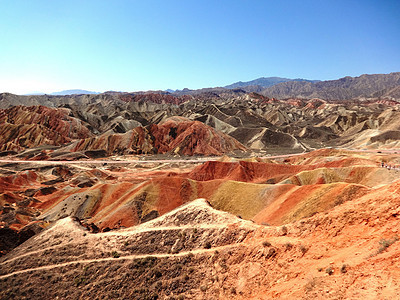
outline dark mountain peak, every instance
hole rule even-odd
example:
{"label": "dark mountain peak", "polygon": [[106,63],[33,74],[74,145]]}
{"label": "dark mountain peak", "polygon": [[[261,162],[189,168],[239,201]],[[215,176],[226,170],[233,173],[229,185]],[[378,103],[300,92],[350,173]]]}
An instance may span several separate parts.
{"label": "dark mountain peak", "polygon": [[319,98],[327,100],[339,100],[354,99],[362,97],[371,98],[379,96],[380,97],[391,97],[398,98],[397,89],[400,85],[400,72],[395,72],[388,74],[364,74],[357,77],[346,76],[336,80],[331,80],[315,82],[294,81],[282,82],[264,89],[261,93],[262,94],[269,97],[280,98],[289,98],[293,97],[306,98]]}
{"label": "dark mountain peak", "polygon": [[225,88],[232,89],[237,88],[241,88],[251,86],[259,86],[263,88],[265,88],[284,82],[295,81],[316,82],[318,81],[314,80],[310,80],[297,78],[298,79],[293,79],[277,77],[261,77],[254,80],[249,81],[245,82],[239,81],[230,85],[225,86]]}

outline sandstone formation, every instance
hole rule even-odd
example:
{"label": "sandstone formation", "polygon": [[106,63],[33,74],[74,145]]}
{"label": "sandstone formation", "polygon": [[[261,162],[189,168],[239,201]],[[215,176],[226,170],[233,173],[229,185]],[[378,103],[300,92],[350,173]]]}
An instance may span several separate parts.
{"label": "sandstone formation", "polygon": [[[0,128],[3,139],[0,143],[2,151],[19,151],[37,146],[50,145],[58,146],[72,141],[80,145],[76,149],[104,150],[108,147],[107,155],[114,151],[120,151],[119,146],[107,146],[108,141],[136,139],[145,141],[148,134],[157,136],[157,131],[167,127],[163,122],[172,118],[180,117],[192,121],[198,121],[230,136],[253,151],[271,153],[290,153],[307,151],[332,146],[356,149],[369,148],[396,148],[400,129],[398,122],[398,103],[392,99],[386,98],[334,101],[315,98],[311,99],[292,98],[284,100],[269,98],[253,92],[230,90],[223,90],[216,92],[201,92],[182,96],[165,93],[108,93],[95,95],[49,96],[19,96],[8,94],[3,94],[0,101],[7,109],[2,110]],[[142,146],[145,153],[166,153],[152,145],[141,146],[142,141],[129,151],[136,154]],[[13,107],[11,103],[41,103],[55,108],[39,106],[26,107],[20,106]],[[201,147],[197,149],[179,150],[179,154],[203,151],[219,152]],[[159,145],[163,150],[166,146],[167,141],[162,141]],[[197,146],[193,142],[185,146]],[[31,113],[37,117],[27,117]],[[96,144],[102,149],[94,149]],[[204,146],[209,141],[202,141]]]}
{"label": "sandstone formation", "polygon": [[66,149],[74,152],[88,150],[105,150],[109,155],[118,154],[160,154],[169,153],[185,155],[219,155],[236,150],[246,151],[245,147],[233,138],[206,125],[198,121],[168,119],[159,125],[153,124],[146,127],[138,127],[122,134],[104,134],[100,136],[77,141]]}
{"label": "sandstone formation", "polygon": [[0,110],[0,151],[18,151],[27,148],[36,147],[42,145],[52,145],[56,146],[64,144],[76,139],[86,138],[92,135],[86,126],[78,119],[70,117],[68,109],[52,109],[42,106],[33,106],[29,107],[21,106],[15,106],[4,110]]}

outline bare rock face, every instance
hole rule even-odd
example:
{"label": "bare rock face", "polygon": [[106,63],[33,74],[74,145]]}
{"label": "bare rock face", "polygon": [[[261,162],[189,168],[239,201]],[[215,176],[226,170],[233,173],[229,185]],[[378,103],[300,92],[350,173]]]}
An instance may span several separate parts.
{"label": "bare rock face", "polygon": [[156,138],[155,146],[160,149],[161,147],[161,153],[170,152],[185,155],[219,155],[237,150],[245,151],[246,149],[243,145],[233,138],[206,125],[198,121],[187,121],[185,120],[177,122],[171,118],[160,125],[153,125],[150,130],[151,134]]}
{"label": "bare rock face", "polygon": [[105,134],[95,137],[79,140],[67,148],[71,151],[104,150],[108,155],[117,154],[161,154],[168,153],[184,155],[219,155],[236,150],[246,151],[245,147],[233,138],[206,125],[198,121],[192,121],[184,119],[170,119],[158,125],[154,124],[144,127],[138,127],[124,134]]}
{"label": "bare rock face", "polygon": [[156,153],[150,136],[146,128],[138,127],[122,134],[107,134],[107,133],[94,137],[79,140],[73,143],[72,145],[65,147],[65,150],[74,152],[81,151],[87,151],[104,150],[108,155],[117,154],[136,154],[149,153],[153,154]]}
{"label": "bare rock face", "polygon": [[62,145],[74,139],[86,138],[92,135],[88,128],[79,120],[69,116],[69,109],[57,109],[40,106],[33,106],[29,107],[21,106],[15,106],[10,108],[0,110],[0,150],[5,151],[19,151],[28,148],[35,147],[41,145]]}

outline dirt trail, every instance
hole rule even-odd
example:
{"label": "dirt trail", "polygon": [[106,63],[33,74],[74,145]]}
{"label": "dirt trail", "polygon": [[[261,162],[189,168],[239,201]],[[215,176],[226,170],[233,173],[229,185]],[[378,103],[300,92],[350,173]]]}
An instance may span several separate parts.
{"label": "dirt trail", "polygon": [[0,280],[11,276],[33,271],[46,270],[67,266],[75,264],[86,264],[96,262],[110,261],[127,260],[132,260],[145,258],[150,257],[162,258],[173,257],[178,257],[185,256],[191,254],[195,255],[198,254],[211,253],[225,249],[241,246],[248,246],[243,243],[237,243],[233,244],[215,247],[208,249],[196,249],[194,250],[181,252],[176,254],[160,253],[149,254],[135,255],[122,256],[118,258],[111,257],[105,258],[92,259],[71,261],[69,262],[57,264],[43,266],[35,268],[31,268],[17,271],[4,275],[0,275]]}
{"label": "dirt trail", "polygon": [[100,233],[98,234],[106,236],[110,235],[125,236],[132,234],[147,232],[154,231],[180,230],[185,229],[217,229],[226,228],[229,224],[229,226],[237,224],[239,225],[241,223],[237,222],[239,223],[233,223],[225,224],[227,223],[215,224],[200,224],[195,226],[191,225],[173,226],[157,227],[153,228],[149,227],[145,227],[136,229],[137,228],[131,228],[125,231],[124,229],[123,229],[119,231],[112,232],[112,231],[104,233]]}
{"label": "dirt trail", "polygon": [[[192,225],[175,226],[159,227],[153,228],[149,227],[139,228],[138,229],[134,228],[129,228],[127,231],[121,230],[113,232],[113,231],[102,233],[92,233],[88,238],[94,237],[117,236],[129,236],[135,234],[156,231],[181,230],[184,229],[220,229],[225,228],[229,225],[235,225],[233,224],[203,224],[195,227]],[[9,259],[3,262],[8,263],[22,258],[28,256],[36,254],[42,253],[48,250],[53,250],[62,248],[66,245],[57,245],[51,247],[43,248],[39,250],[31,251]]]}
{"label": "dirt trail", "polygon": [[[150,160],[78,160],[74,161],[66,160],[61,160],[57,161],[51,160],[28,160],[0,159],[0,163],[27,163],[50,164],[133,164],[156,163],[168,164],[171,163],[202,163],[208,161],[216,161],[222,158],[218,157],[212,156],[214,157],[205,157],[193,159],[164,159],[156,160],[158,159]],[[282,158],[302,155],[306,153],[304,152],[300,153],[288,154],[283,155],[265,156],[259,158],[269,159],[270,158]]]}
{"label": "dirt trail", "polygon": [[64,160],[57,161],[51,160],[20,160],[4,159],[0,159],[0,163],[15,163],[48,164],[106,164],[131,164],[154,163],[166,163],[166,164],[175,162],[180,163],[200,163],[211,160],[216,160],[219,158],[211,157],[206,158],[192,159],[174,159],[164,160],[166,159],[160,160],[82,160],[70,161]]}
{"label": "dirt trail", "polygon": [[[203,158],[189,159],[164,159],[156,160],[158,159],[142,160],[79,160],[75,161],[65,160],[53,161],[55,160],[27,160],[5,159],[0,159],[0,163],[26,163],[49,164],[134,164],[157,163],[167,164],[172,163],[202,163],[208,161],[216,161],[222,158],[220,157],[201,157]],[[400,152],[400,149],[388,149],[384,150],[366,149],[339,148],[338,148],[336,150],[342,150],[358,152],[365,153],[378,153],[382,155],[387,154],[396,154]],[[259,158],[263,159],[267,159],[284,158],[304,155],[309,152],[304,152],[300,153],[286,154],[280,155],[260,156]],[[159,166],[154,168],[161,168]]]}

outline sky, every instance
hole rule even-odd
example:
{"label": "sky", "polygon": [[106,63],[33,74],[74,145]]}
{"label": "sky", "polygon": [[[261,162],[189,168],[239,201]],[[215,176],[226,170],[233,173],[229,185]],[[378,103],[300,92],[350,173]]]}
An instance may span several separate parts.
{"label": "sky", "polygon": [[347,76],[396,72],[400,72],[400,0],[331,0],[300,0],[265,1],[152,0],[141,1],[131,0],[0,0],[0,91],[21,94],[36,92],[47,93],[69,89],[82,89],[99,92],[112,90],[121,91],[159,90],[224,86],[239,81],[247,81],[262,77],[277,77],[332,80]]}

